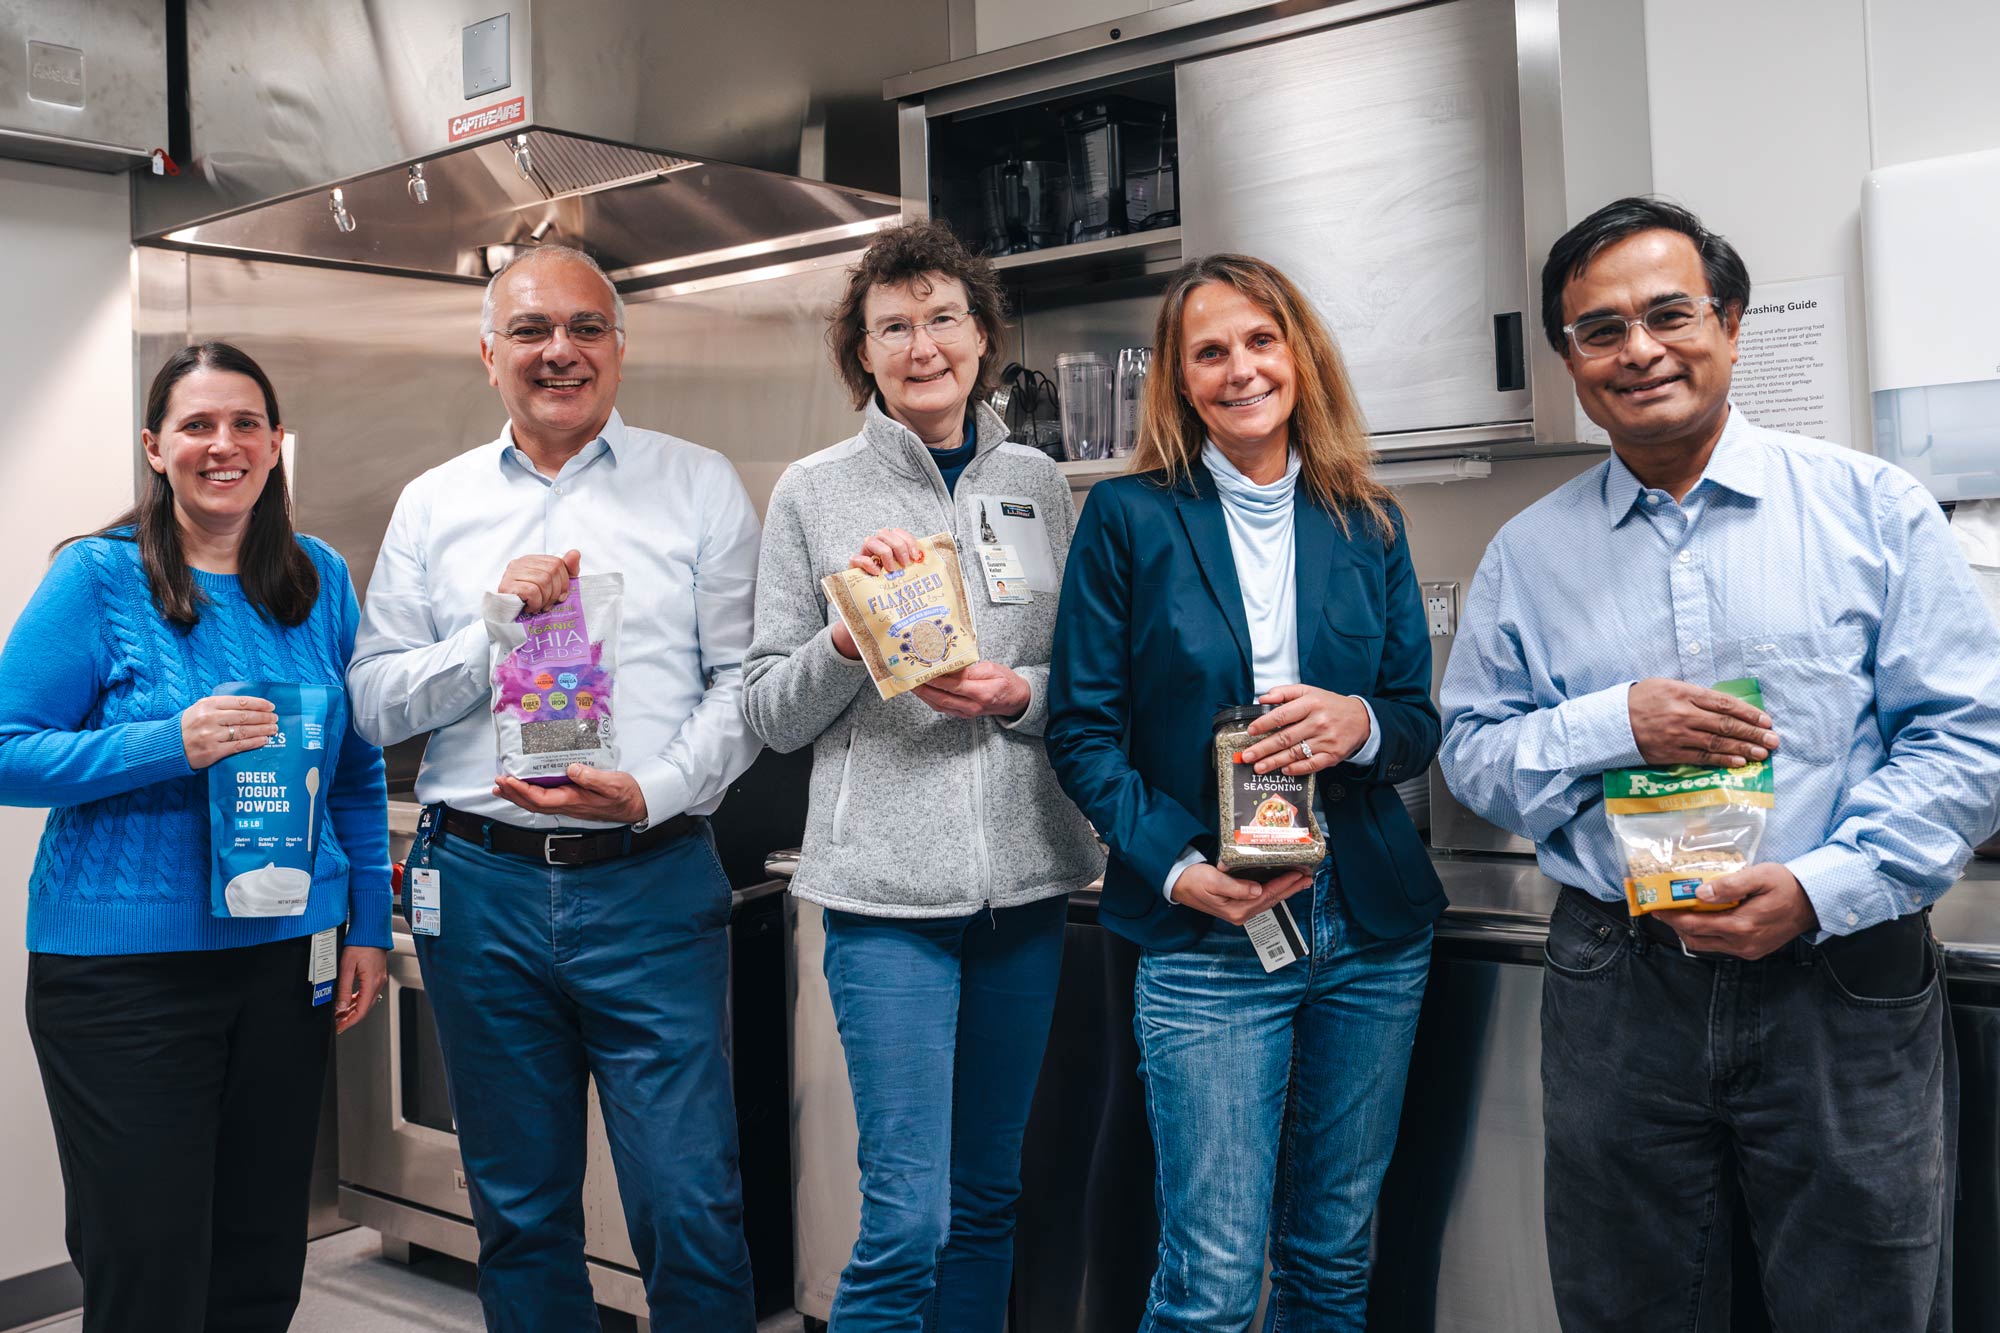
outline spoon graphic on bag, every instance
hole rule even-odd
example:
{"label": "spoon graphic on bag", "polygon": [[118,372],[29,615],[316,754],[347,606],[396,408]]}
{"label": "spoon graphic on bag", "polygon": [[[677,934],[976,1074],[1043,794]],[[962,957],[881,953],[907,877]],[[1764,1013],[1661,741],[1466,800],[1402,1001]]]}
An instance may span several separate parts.
{"label": "spoon graphic on bag", "polygon": [[316,832],[316,797],[320,782],[320,770],[316,767],[309,769],[305,777],[305,786],[309,796],[309,803],[306,848],[309,854],[313,849]]}

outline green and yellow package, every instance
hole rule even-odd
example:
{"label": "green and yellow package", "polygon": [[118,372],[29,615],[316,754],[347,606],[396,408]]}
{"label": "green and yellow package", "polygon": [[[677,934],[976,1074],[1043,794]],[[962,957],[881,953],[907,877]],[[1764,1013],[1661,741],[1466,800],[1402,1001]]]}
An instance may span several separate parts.
{"label": "green and yellow package", "polygon": [[[1602,778],[1605,803],[1612,831],[1625,850],[1628,872],[1625,889],[1629,909],[1634,915],[1666,909],[1726,910],[1732,903],[1705,903],[1695,896],[1701,884],[1747,868],[1755,860],[1775,796],[1771,758],[1728,769],[1687,765],[1664,768],[1631,768],[1607,771]],[[1717,683],[1713,688],[1763,708],[1759,682],[1752,678]]]}

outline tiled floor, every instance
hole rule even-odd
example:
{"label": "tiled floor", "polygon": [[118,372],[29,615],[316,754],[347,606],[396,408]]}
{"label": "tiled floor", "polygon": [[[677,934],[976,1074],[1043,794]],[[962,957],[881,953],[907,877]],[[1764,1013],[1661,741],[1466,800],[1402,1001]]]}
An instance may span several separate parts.
{"label": "tiled floor", "polygon": [[[302,1299],[290,1333],[406,1333],[412,1329],[432,1333],[483,1333],[470,1265],[430,1255],[407,1267],[380,1258],[378,1234],[363,1227],[319,1240],[310,1245]],[[765,1320],[758,1333],[802,1333],[802,1319],[794,1312]],[[81,1318],[73,1316],[40,1326],[36,1333],[81,1333]],[[624,1333],[633,1325],[615,1316],[605,1318],[605,1333]]]}

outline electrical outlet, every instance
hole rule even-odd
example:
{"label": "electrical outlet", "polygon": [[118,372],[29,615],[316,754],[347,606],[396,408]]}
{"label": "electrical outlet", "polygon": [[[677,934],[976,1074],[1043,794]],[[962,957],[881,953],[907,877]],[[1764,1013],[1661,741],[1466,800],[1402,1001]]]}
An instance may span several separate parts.
{"label": "electrical outlet", "polygon": [[1458,584],[1454,582],[1430,582],[1421,584],[1421,589],[1428,632],[1431,637],[1452,637],[1455,633]]}

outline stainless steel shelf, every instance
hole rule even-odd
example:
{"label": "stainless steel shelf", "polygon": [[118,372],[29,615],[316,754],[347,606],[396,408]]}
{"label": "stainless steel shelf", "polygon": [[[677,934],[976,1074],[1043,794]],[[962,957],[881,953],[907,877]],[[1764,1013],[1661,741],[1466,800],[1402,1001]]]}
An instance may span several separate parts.
{"label": "stainless steel shelf", "polygon": [[1057,464],[1059,470],[1067,479],[1072,489],[1089,486],[1097,481],[1120,475],[1130,470],[1131,458],[1127,456],[1109,459],[1064,461]]}
{"label": "stainless steel shelf", "polygon": [[1008,280],[1037,281],[1101,271],[1123,270],[1163,263],[1178,263],[1181,257],[1181,229],[1176,226],[1112,237],[1106,239],[1003,256],[993,259],[993,266]]}

